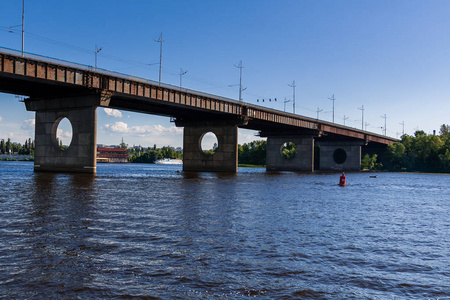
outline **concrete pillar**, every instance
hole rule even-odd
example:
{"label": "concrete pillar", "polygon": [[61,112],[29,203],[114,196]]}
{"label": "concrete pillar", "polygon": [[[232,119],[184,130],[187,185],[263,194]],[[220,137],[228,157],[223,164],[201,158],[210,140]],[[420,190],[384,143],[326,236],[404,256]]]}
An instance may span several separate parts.
{"label": "concrete pillar", "polygon": [[[295,171],[314,172],[314,140],[312,136],[267,136],[266,167],[267,171]],[[293,159],[289,160],[285,159],[282,155],[282,150],[284,143],[293,142],[296,146],[297,154]]]}
{"label": "concrete pillar", "polygon": [[354,141],[350,142],[350,141],[344,142],[346,141],[328,142],[321,141],[316,143],[320,145],[320,170],[327,171],[359,171],[361,167],[361,146],[364,145],[364,142]]}
{"label": "concrete pillar", "polygon": [[[187,171],[200,172],[204,171],[209,172],[237,172],[238,164],[238,129],[237,125],[225,122],[194,122],[177,122],[177,126],[184,126],[183,145],[183,171]],[[218,145],[214,155],[209,156],[204,153],[201,148],[201,142],[204,135],[209,132],[213,132],[216,136],[218,141]]]}
{"label": "concrete pillar", "polygon": [[[96,173],[96,151],[97,107],[101,100],[99,95],[88,95],[86,96],[62,97],[57,97],[49,99],[26,99],[25,103],[28,110],[36,111],[35,126],[35,152],[34,171],[67,172]],[[68,119],[72,126],[72,140],[69,146],[66,150],[61,150],[56,139],[56,134],[59,122],[64,118]]]}

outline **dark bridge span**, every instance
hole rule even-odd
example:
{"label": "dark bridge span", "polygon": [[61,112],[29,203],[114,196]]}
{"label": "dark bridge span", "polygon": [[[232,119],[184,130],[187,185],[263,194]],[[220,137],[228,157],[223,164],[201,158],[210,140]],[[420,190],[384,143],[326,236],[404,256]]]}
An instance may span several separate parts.
{"label": "dark bridge span", "polygon": [[[85,66],[28,54],[23,58],[19,52],[3,49],[0,53],[0,91],[29,96],[25,103],[28,110],[36,111],[36,151],[35,170],[42,170],[95,172],[96,118],[96,108],[100,106],[172,117],[176,125],[185,127],[184,134],[184,170],[237,171],[237,127],[260,131],[261,136],[268,136],[267,165],[268,170],[302,170],[311,171],[314,158],[313,141],[321,145],[321,169],[359,169],[361,145],[385,145],[394,143],[395,139],[340,125],[237,101],[213,95]],[[67,151],[62,152],[55,145],[56,128],[60,120],[65,117],[71,121],[74,133],[72,144]],[[202,136],[209,131],[214,131],[219,141],[219,147],[213,157],[205,157],[199,147]],[[299,156],[291,161],[285,161],[279,152],[282,144],[287,141],[295,142],[299,151]],[[348,154],[346,162],[336,163],[329,156],[337,149],[342,149]]]}

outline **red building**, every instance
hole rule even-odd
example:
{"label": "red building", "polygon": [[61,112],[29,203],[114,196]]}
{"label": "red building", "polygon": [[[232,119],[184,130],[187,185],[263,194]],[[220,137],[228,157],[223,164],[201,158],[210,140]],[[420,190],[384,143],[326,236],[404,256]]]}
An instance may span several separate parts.
{"label": "red building", "polygon": [[128,155],[127,151],[121,148],[97,148],[97,161],[100,162],[122,163],[126,163],[129,162],[128,159]]}

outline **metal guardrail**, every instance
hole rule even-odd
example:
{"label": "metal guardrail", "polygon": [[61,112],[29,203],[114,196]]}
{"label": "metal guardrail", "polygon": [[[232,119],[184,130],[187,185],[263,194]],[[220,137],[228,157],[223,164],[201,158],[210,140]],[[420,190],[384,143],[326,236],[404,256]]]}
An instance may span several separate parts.
{"label": "metal guardrail", "polygon": [[[47,63],[51,63],[90,72],[98,73],[104,75],[120,78],[126,80],[135,81],[141,83],[157,86],[164,88],[176,90],[187,93],[194,94],[205,97],[213,98],[214,99],[236,103],[240,103],[248,105],[248,103],[238,101],[233,99],[211,94],[195,90],[185,88],[181,88],[177,86],[169,84],[138,77],[118,72],[108,70],[88,65],[81,64],[59,59],[27,52],[23,52],[23,57]],[[14,49],[6,48],[0,46],[0,51],[6,54],[10,54],[16,56],[22,56],[22,52]]]}

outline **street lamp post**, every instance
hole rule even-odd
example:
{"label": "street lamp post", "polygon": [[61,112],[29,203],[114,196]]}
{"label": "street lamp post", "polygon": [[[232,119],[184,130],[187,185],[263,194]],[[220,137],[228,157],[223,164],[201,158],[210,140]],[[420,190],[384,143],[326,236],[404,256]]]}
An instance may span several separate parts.
{"label": "street lamp post", "polygon": [[319,109],[319,108],[318,106],[316,113],[317,111],[317,121],[319,118],[319,113],[323,111],[323,109]]}
{"label": "street lamp post", "polygon": [[345,121],[349,119],[349,117],[346,117],[344,114],[343,120],[343,124],[345,127]]}
{"label": "street lamp post", "polygon": [[333,106],[332,117],[332,121],[334,124],[334,103],[336,99],[335,100],[334,93],[331,98],[327,98],[332,101],[333,101]]}
{"label": "street lamp post", "polygon": [[162,47],[164,40],[162,38],[162,31],[158,40],[155,39],[156,42],[160,43],[160,54],[159,71],[159,84],[161,84],[161,79],[162,63]]}
{"label": "street lamp post", "polygon": [[384,128],[382,127],[384,131],[384,135],[386,136],[387,134],[387,130],[386,121],[387,117],[385,113],[384,116],[380,116],[383,118],[384,118]]}
{"label": "street lamp post", "polygon": [[295,80],[291,83],[293,84],[289,84],[287,85],[293,88],[293,112],[295,115],[295,89],[296,85],[295,84]]}
{"label": "street lamp post", "polygon": [[402,137],[405,133],[404,132],[404,128],[405,124],[404,121],[401,121],[403,122],[398,124],[402,125]]}
{"label": "street lamp post", "polygon": [[181,91],[182,83],[182,76],[186,74],[188,71],[184,71],[184,73],[181,67],[180,70],[180,75],[179,73],[180,77],[180,89]]}
{"label": "street lamp post", "polygon": [[239,101],[242,101],[242,90],[243,92],[242,85],[242,68],[243,70],[242,59],[239,64],[240,65],[233,65],[236,67],[240,69],[240,74],[239,91]]}
{"label": "street lamp post", "polygon": [[14,28],[21,26],[22,44],[21,52],[21,56],[24,57],[24,0],[22,2],[22,21],[21,25],[17,25],[8,27],[9,34],[10,33],[14,33],[13,27]]}
{"label": "street lamp post", "polygon": [[286,111],[286,103],[288,103],[292,100],[286,100],[286,99],[285,97],[284,104],[284,111]]}
{"label": "street lamp post", "polygon": [[22,58],[24,55],[24,0],[23,0],[22,15]]}
{"label": "street lamp post", "polygon": [[358,109],[362,111],[362,130],[364,130],[364,106],[363,104],[361,108],[358,107]]}
{"label": "street lamp post", "polygon": [[95,55],[95,69],[97,69],[97,54],[102,50],[102,46],[101,48],[97,48],[97,43],[95,46],[95,53],[94,51]]}

